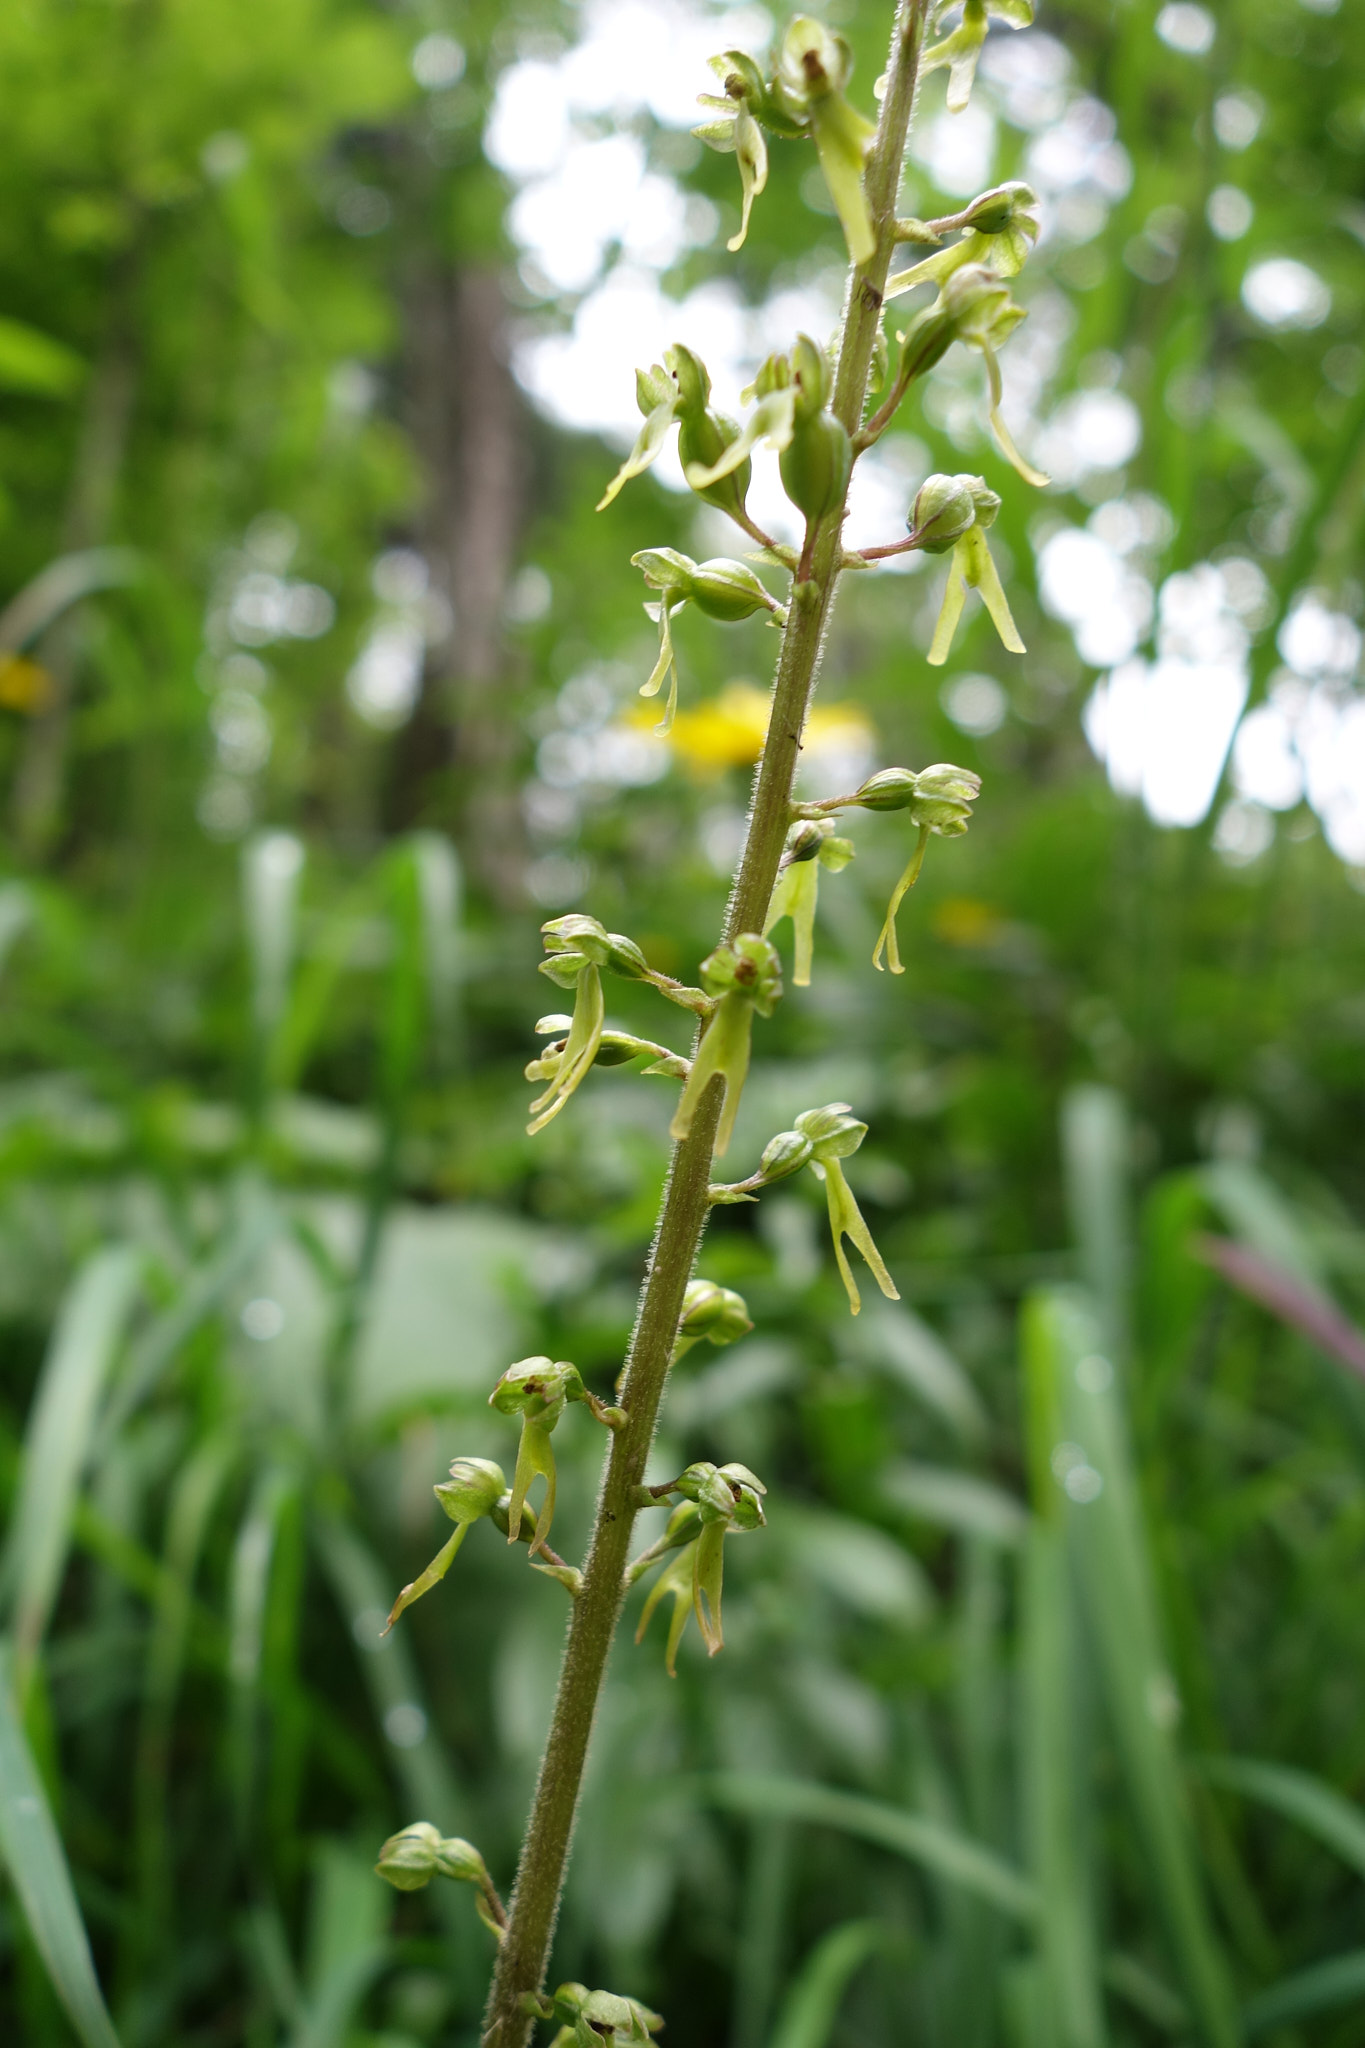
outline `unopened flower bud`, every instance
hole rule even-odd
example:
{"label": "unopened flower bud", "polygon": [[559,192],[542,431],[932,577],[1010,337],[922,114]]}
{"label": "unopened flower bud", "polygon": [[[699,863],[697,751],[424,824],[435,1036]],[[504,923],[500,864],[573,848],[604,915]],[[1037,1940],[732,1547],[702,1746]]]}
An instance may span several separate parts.
{"label": "unopened flower bud", "polygon": [[535,1539],[538,1518],[529,1503],[523,1498],[521,1503],[516,1535],[512,1531],[511,1509],[515,1498],[510,1487],[500,1498],[491,1512],[490,1519],[501,1534],[508,1538],[509,1543],[518,1540],[531,1544]]}
{"label": "unopened flower bud", "polygon": [[456,1523],[469,1523],[490,1515],[506,1488],[506,1480],[500,1467],[492,1461],[478,1458],[457,1458],[450,1467],[450,1478],[434,1487],[436,1497],[447,1516]]}
{"label": "unopened flower bud", "polygon": [[439,1840],[436,1852],[436,1868],[438,1874],[460,1881],[483,1885],[488,1881],[488,1872],[483,1858],[474,1846],[463,1838],[449,1837]]}
{"label": "unopened flower bud", "polygon": [[804,1113],[796,1118],[796,1129],[810,1141],[814,1159],[822,1164],[830,1159],[847,1157],[858,1149],[867,1133],[868,1126],[854,1117],[848,1103],[833,1103]]}
{"label": "unopened flower bud", "polygon": [[595,1064],[605,1069],[626,1065],[644,1053],[655,1050],[651,1044],[625,1032],[605,1030],[596,1054]]}
{"label": "unopened flower bud", "polygon": [[691,1341],[705,1339],[718,1346],[729,1344],[748,1334],[754,1328],[743,1297],[736,1292],[709,1281],[697,1279],[688,1283],[679,1324],[679,1337]]}
{"label": "unopened flower bud", "polygon": [[750,617],[760,610],[772,611],[779,608],[756,573],[743,562],[719,557],[697,565],[688,594],[692,602],[707,616],[723,622],[736,622]]}
{"label": "unopened flower bud", "polygon": [[782,861],[784,867],[806,862],[815,858],[820,852],[829,829],[825,820],[805,819],[796,822],[788,831]]}
{"label": "unopened flower bud", "polygon": [[813,1156],[812,1140],[801,1131],[790,1130],[779,1133],[771,1139],[761,1155],[759,1173],[764,1182],[773,1182],[790,1176],[808,1164]]}
{"label": "unopened flower bud", "polygon": [[1011,181],[979,194],[963,212],[962,225],[988,235],[1001,234],[1011,229],[1025,217],[1031,221],[1033,234],[1037,232],[1036,212],[1037,198],[1031,187],[1022,181]]}
{"label": "unopened flower bud", "polygon": [[384,1841],[374,1871],[398,1891],[409,1892],[424,1888],[438,1871],[438,1853],[443,1843],[439,1831],[429,1822],[417,1822]]}
{"label": "unopened flower bud", "polygon": [[945,553],[976,522],[977,512],[970,479],[965,476],[938,473],[928,477],[915,497],[908,524],[912,539],[918,548],[930,554]]}
{"label": "unopened flower bud", "polygon": [[800,334],[791,352],[791,377],[797,393],[795,416],[798,421],[809,418],[823,410],[828,404],[833,382],[833,372],[829,354],[805,334]]}
{"label": "unopened flower bud", "polygon": [[914,772],[901,767],[891,767],[879,771],[865,781],[856,793],[854,801],[859,807],[874,811],[895,811],[909,808],[917,793],[917,778]]}
{"label": "unopened flower bud", "polygon": [[641,979],[649,973],[648,964],[640,947],[627,936],[617,933],[608,933],[606,937],[607,945],[603,964],[612,972],[623,978]]}

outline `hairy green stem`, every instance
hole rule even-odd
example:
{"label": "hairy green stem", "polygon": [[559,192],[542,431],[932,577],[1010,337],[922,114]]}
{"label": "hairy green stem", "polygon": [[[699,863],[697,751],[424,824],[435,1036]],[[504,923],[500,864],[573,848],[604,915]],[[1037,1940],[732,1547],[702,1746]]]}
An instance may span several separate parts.
{"label": "hairy green stem", "polygon": [[[629,1421],[613,1436],[580,1594],[574,1604],[550,1727],[485,2017],[485,2048],[524,2048],[533,2023],[523,2004],[544,1982],[591,1730],[619,1614],[633,1524],[683,1303],[709,1211],[708,1188],[723,1093],[718,1079],[702,1097],[688,1137],[674,1149],[620,1394]],[[803,550],[808,565],[804,589],[793,598],[781,648],[767,739],[755,782],[745,842],[725,919],[725,936],[761,931],[784,845],[803,731],[841,562],[843,505],[822,519]],[[863,181],[877,238],[874,256],[851,274],[832,407],[851,435],[861,424],[886,279],[895,246],[896,204],[922,43],[927,0],[898,0],[879,125]]]}

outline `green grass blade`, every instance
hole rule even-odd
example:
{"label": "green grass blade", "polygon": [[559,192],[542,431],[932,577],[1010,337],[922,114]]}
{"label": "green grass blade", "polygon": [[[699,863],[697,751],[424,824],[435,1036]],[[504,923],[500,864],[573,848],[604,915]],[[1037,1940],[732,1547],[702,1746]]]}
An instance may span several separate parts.
{"label": "green grass blade", "polygon": [[901,1459],[885,1467],[880,1486],[887,1504],[910,1517],[995,1546],[1014,1547],[1021,1541],[1029,1519],[1021,1502],[1005,1489],[974,1474],[947,1467]]}
{"label": "green grass blade", "polygon": [[285,1015],[295,953],[297,902],[304,860],[303,844],[291,833],[275,831],[254,836],[244,848],[242,863],[243,904],[248,955],[251,969],[251,1016],[254,1057],[255,1110],[260,1115],[274,1071],[278,1041]]}
{"label": "green grass blade", "polygon": [[136,1299],[141,1270],[140,1254],[121,1246],[95,1254],[80,1271],[64,1299],[42,1369],[27,1427],[18,1502],[5,1560],[5,1581],[11,1601],[18,1681],[22,1694],[33,1658],[44,1636],[63,1573],[76,1494],[91,1444],[99,1401]]}
{"label": "green grass blade", "polygon": [[881,1925],[873,1920],[849,1921],[825,1934],[805,1960],[784,2001],[770,2040],[770,2048],[827,2048],[847,1986],[857,1970],[886,1938]]}
{"label": "green grass blade", "polygon": [[[329,1585],[354,1645],[377,1724],[388,1738],[388,1760],[401,1788],[401,1824],[426,1818],[447,1835],[472,1829],[471,1803],[432,1724],[409,1638],[399,1629],[382,1634],[396,1586],[362,1538],[340,1518],[316,1516],[309,1532],[315,1559]],[[487,1968],[486,1943],[461,1886],[444,1883],[431,1887],[432,1902],[442,1921],[457,1980],[471,1999],[477,1999]]]}
{"label": "green grass blade", "polygon": [[433,1048],[438,1069],[446,1072],[454,1062],[459,1026],[460,964],[460,925],[463,896],[463,878],[458,854],[450,841],[440,833],[425,831],[412,834],[408,842],[416,875],[420,906],[424,961]]}
{"label": "green grass blade", "polygon": [[0,1650],[0,1847],[27,1927],[52,1984],[85,2048],[118,2048],[118,2039],[104,2004],[63,1848],[23,1731],[13,1694],[13,1660],[7,1647]]}
{"label": "green grass blade", "polygon": [[385,1959],[387,1947],[385,1930],[392,1899],[374,1878],[372,1853],[361,1853],[351,1845],[329,1840],[319,1848],[313,1891],[305,2011],[292,2036],[291,2048],[341,2048],[348,2036],[355,2009]]}
{"label": "green grass blade", "polygon": [[189,1271],[174,1298],[151,1319],[130,1348],[127,1363],[101,1416],[101,1430],[105,1436],[115,1435],[129,1416],[146,1400],[192,1335],[221,1308],[227,1296],[252,1267],[284,1225],[283,1215],[262,1187],[243,1187],[241,1212],[230,1233],[204,1262]]}
{"label": "green grass blade", "polygon": [[276,1466],[261,1474],[253,1491],[234,1546],[229,1593],[229,1676],[231,1687],[229,1751],[237,1824],[245,1842],[251,1838],[258,1790],[262,1680],[272,1571],[284,1517],[297,1497],[297,1481],[289,1471]]}
{"label": "green grass blade", "polygon": [[12,881],[0,885],[0,969],[4,966],[14,944],[33,920],[34,906],[31,892],[23,883]]}
{"label": "green grass blade", "polygon": [[1249,2039],[1282,2027],[1286,2027],[1319,2012],[1365,1999],[1365,1949],[1355,1949],[1285,1978],[1247,2003],[1242,2017],[1245,2032]]}
{"label": "green grass blade", "polygon": [[1149,1554],[1116,1375],[1105,1353],[1099,1320],[1081,1297],[1050,1290],[1031,1298],[1024,1316],[1025,1363],[1029,1379],[1033,1470],[1043,1459],[1067,1529],[1126,1790],[1143,1847],[1151,1897],[1163,1919],[1199,2037],[1211,2048],[1229,2048],[1241,2038],[1226,1963],[1209,1913],[1172,1732],[1179,1706],[1161,1644]]}
{"label": "green grass blade", "polygon": [[1061,1128],[1066,1188],[1073,1235],[1080,1255],[1081,1275],[1099,1309],[1109,1348],[1120,1361],[1127,1357],[1130,1337],[1131,1233],[1127,1192],[1130,1146],[1126,1107],[1116,1091],[1094,1084],[1071,1089],[1063,1102]]}
{"label": "green grass blade", "polygon": [[1240,1161],[1221,1160],[1204,1168],[1201,1178],[1206,1194],[1234,1234],[1260,1252],[1269,1262],[1322,1289],[1324,1282],[1323,1265],[1300,1226],[1292,1208],[1271,1181],[1253,1167]]}
{"label": "green grass blade", "polygon": [[1034,1523],[1024,1553],[1021,1629],[1021,1750],[1024,1827],[1031,1872],[1040,1900],[1039,1945],[1049,2037],[1060,2048],[1102,2048],[1107,2038],[1093,1915],[1094,1887],[1085,1822],[1091,1794],[1089,1746],[1081,1740],[1075,1691],[1079,1661],[1073,1589],[1063,1528],[1055,1517]]}
{"label": "green grass blade", "polygon": [[210,1437],[191,1454],[176,1477],[167,1512],[163,1578],[154,1613],[145,1666],[143,1702],[134,1769],[136,1869],[139,1906],[135,1939],[149,1948],[165,1941],[175,1922],[169,1851],[172,1839],[167,1810],[173,1717],[188,1644],[196,1570],[212,1515],[239,1450],[235,1437],[225,1429]]}
{"label": "green grass blade", "polygon": [[[382,1635],[396,1587],[360,1536],[340,1520],[318,1517],[311,1528],[314,1554],[329,1584],[359,1655],[360,1667],[380,1729],[406,1725],[425,1729],[417,1741],[406,1738],[393,1747],[390,1760],[402,1783],[404,1799],[412,1810],[407,1819],[425,1818],[450,1835],[471,1824],[470,1802],[456,1778],[444,1749],[431,1729],[422,1686],[408,1638],[398,1629]],[[442,1887],[440,1896],[453,1895],[455,1887]]]}
{"label": "green grass blade", "polygon": [[1040,1909],[1036,1889],[1002,1857],[958,1830],[887,1804],[820,1785],[779,1777],[730,1772],[701,1780],[705,1796],[720,1807],[753,1815],[792,1819],[849,1833],[898,1855],[987,1902],[1011,1918],[1030,1922]]}
{"label": "green grass blade", "polygon": [[1253,1759],[1211,1758],[1198,1760],[1197,1769],[1206,1780],[1260,1802],[1303,1827],[1361,1875],[1365,1877],[1365,1810],[1316,1776],[1301,1770]]}
{"label": "green grass blade", "polygon": [[878,1300],[867,1303],[860,1319],[842,1338],[847,1347],[868,1363],[879,1367],[947,1424],[961,1442],[974,1446],[985,1440],[989,1426],[986,1410],[967,1372],[935,1331],[904,1305]]}

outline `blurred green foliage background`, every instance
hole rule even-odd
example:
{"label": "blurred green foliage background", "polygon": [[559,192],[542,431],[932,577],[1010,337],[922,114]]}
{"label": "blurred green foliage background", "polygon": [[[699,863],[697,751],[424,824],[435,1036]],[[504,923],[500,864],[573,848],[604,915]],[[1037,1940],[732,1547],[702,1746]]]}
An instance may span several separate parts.
{"label": "blurred green foliage background", "polygon": [[[514,1357],[567,1356],[605,1394],[625,1345],[667,1147],[668,1085],[602,1072],[536,1142],[523,1136],[541,917],[581,906],[687,977],[717,931],[774,643],[762,626],[679,625],[684,706],[671,744],[636,715],[652,642],[632,550],[728,551],[691,499],[651,474],[594,517],[631,418],[629,338],[700,332],[737,365],[837,307],[839,236],[803,151],[783,144],[739,259],[735,168],[686,136],[708,49],[763,42],[762,10],[437,0],[13,0],[0,16],[0,805],[0,1472],[7,1506],[0,1773],[0,2032],[33,2047],[110,2040],[73,1900],[123,2048],[409,2048],[476,2042],[489,1945],[464,1896],[396,1898],[370,1875],[379,1840],[419,1816],[470,1836],[509,1881],[564,1628],[562,1594],[477,1530],[447,1583],[380,1645],[383,1612],[445,1534],[430,1489],[455,1454],[512,1455],[486,1391]],[[867,506],[891,540],[925,472],[979,467],[1003,495],[998,554],[1029,654],[1007,661],[977,616],[944,673],[925,666],[939,574],[846,578],[809,748],[812,792],[882,764],[958,760],[985,781],[969,838],[935,847],[901,919],[904,979],[874,975],[868,956],[904,847],[894,817],[859,822],[855,865],[824,881],[814,982],[764,1027],[732,1157],[738,1173],[801,1108],[846,1097],[873,1128],[849,1172],[904,1299],[849,1320],[812,1186],[717,1214],[701,1271],[746,1294],[755,1336],[679,1369],[658,1460],[743,1459],[770,1484],[770,1527],[732,1557],[722,1659],[618,1645],[554,1965],[659,2007],[673,2048],[1088,2048],[1160,2042],[1352,2045],[1365,2025],[1365,1338],[1364,750],[1356,683],[1365,438],[1365,28],[1348,6],[1069,1],[1018,37],[994,30],[973,109],[952,118],[926,83],[905,202],[927,216],[1006,176],[1040,187],[1045,235],[1018,289],[1032,316],[1003,357],[1020,435],[1058,479],[1031,495],[984,436],[977,366],[949,365],[885,450]],[[600,1444],[577,1412],[559,1432],[565,1553],[585,1534]],[[845,0],[820,10],[854,42],[865,108],[888,32],[885,6]],[[659,1033],[646,999],[618,982],[615,1022]]]}

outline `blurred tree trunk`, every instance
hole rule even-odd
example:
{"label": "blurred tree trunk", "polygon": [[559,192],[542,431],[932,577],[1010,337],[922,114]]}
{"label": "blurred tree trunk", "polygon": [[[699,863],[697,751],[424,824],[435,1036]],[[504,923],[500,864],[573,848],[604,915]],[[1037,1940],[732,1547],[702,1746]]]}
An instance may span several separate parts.
{"label": "blurred tree trunk", "polygon": [[506,701],[511,679],[502,629],[506,595],[525,509],[527,460],[524,410],[507,361],[507,306],[495,267],[471,265],[456,271],[426,266],[413,277],[406,294],[408,417],[416,448],[427,464],[429,489],[419,528],[423,549],[455,607],[455,632],[430,664],[423,696],[400,753],[398,803],[411,816],[431,813],[434,780],[455,791],[455,832],[472,871],[500,905],[520,900],[523,838],[516,773],[519,733]]}

